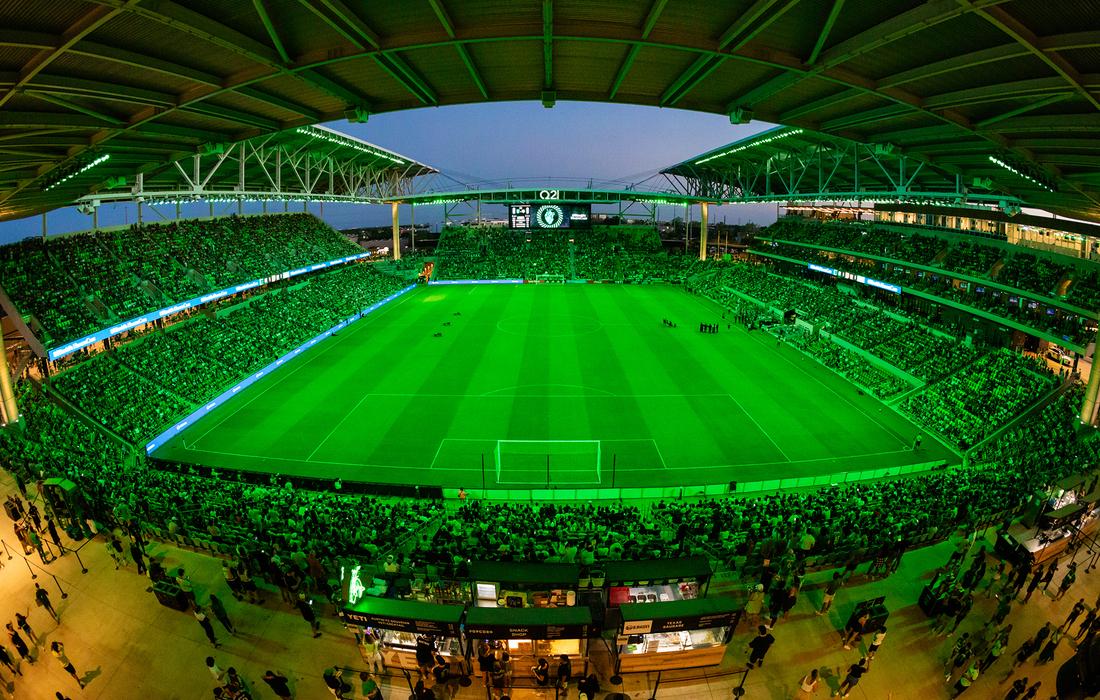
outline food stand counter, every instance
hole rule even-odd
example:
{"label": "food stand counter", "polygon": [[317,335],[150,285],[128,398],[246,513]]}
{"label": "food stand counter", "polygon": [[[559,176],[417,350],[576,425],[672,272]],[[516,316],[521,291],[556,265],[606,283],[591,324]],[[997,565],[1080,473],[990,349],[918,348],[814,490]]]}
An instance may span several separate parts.
{"label": "food stand counter", "polygon": [[578,675],[585,666],[587,655],[587,641],[592,622],[590,610],[585,607],[541,608],[503,608],[471,607],[468,611],[464,628],[466,637],[474,646],[481,640],[502,643],[509,654],[517,674],[526,673],[527,668],[535,665],[538,658],[546,658],[554,668],[557,658],[564,654],[570,657],[574,675]]}
{"label": "food stand counter", "polygon": [[737,601],[726,598],[703,599],[637,604],[620,605],[621,618],[618,640],[617,672],[658,671],[720,665],[731,639],[739,608]]}
{"label": "food stand counter", "polygon": [[380,649],[386,665],[412,670],[418,668],[415,655],[418,635],[427,635],[433,638],[438,652],[453,663],[461,663],[464,668],[468,668],[463,652],[462,636],[460,623],[464,612],[464,606],[442,605],[420,602],[368,597],[363,597],[354,604],[343,608],[342,617],[350,625],[356,625],[373,632],[381,641]]}
{"label": "food stand counter", "polygon": [[537,607],[541,608],[573,606],[576,600],[576,593],[580,576],[580,567],[574,564],[478,561],[470,563],[470,577],[472,584],[474,604],[479,607],[501,607],[516,608]]}
{"label": "food stand counter", "polygon": [[631,603],[647,603],[695,599],[706,595],[712,573],[711,566],[705,557],[688,557],[684,558],[650,561],[613,561],[603,563],[594,568],[601,568],[608,588],[608,603],[610,607]]}

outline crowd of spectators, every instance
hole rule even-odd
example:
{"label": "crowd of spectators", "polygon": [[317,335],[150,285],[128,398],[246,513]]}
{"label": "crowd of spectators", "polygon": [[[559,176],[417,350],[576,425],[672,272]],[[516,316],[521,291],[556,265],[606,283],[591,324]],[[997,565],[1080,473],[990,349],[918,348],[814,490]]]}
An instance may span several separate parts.
{"label": "crowd of spectators", "polygon": [[107,326],[208,292],[303,266],[361,252],[359,247],[318,219],[308,214],[277,215],[178,221],[165,224],[134,226],[124,230],[91,232],[45,239],[34,238],[0,248],[0,282],[21,312],[31,314],[41,326],[47,343],[59,344],[93,332]]}
{"label": "crowd of spectators", "polygon": [[276,288],[225,309],[202,314],[93,357],[55,376],[51,381],[55,390],[92,418],[131,443],[142,444],[181,417],[246,376],[263,367],[294,348],[403,286],[405,282],[377,272],[371,265],[353,264],[308,278],[305,282]]}
{"label": "crowd of spectators", "polygon": [[888,399],[912,388],[908,383],[896,375],[875,365],[857,353],[842,346],[825,337],[815,336],[809,332],[796,332],[785,335],[785,340],[850,381],[863,387],[880,399]]}
{"label": "crowd of spectators", "polygon": [[444,568],[457,566],[469,560],[553,562],[590,565],[597,561],[659,559],[701,553],[702,549],[687,541],[673,539],[673,532],[652,521],[638,506],[626,505],[492,503],[480,501],[462,504],[455,512],[448,515],[433,534],[424,536],[417,544],[411,557]]}
{"label": "crowd of spectators", "polygon": [[927,426],[963,449],[968,449],[1005,424],[1048,392],[1055,383],[1055,378],[1040,360],[1006,350],[989,352],[960,370],[926,387],[922,392],[912,395],[900,404],[900,408],[920,423]]}
{"label": "crowd of spectators", "polygon": [[698,261],[692,256],[679,254],[668,254],[663,250],[657,231],[643,227],[619,226],[600,226],[588,231],[578,232],[574,239],[575,277],[583,279],[640,282],[652,280],[683,281],[692,271]]}

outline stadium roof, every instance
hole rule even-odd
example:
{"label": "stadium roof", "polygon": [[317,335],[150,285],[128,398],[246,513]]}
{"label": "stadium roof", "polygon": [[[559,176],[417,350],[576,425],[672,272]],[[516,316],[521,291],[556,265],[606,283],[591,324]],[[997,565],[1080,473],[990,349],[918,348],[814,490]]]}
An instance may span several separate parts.
{"label": "stadium roof", "polygon": [[[994,184],[1050,210],[1100,220],[1100,4],[1095,0],[731,0],[424,0],[370,3],[327,0],[71,0],[67,2],[13,2],[0,7],[0,219],[62,205],[116,171],[123,157],[152,164],[194,152],[201,144],[240,140],[300,125],[403,109],[490,100],[599,100],[700,110],[802,127],[866,143],[889,143],[970,175],[995,178]],[[42,186],[67,168],[82,168],[103,155],[111,155],[65,187],[44,192]]]}

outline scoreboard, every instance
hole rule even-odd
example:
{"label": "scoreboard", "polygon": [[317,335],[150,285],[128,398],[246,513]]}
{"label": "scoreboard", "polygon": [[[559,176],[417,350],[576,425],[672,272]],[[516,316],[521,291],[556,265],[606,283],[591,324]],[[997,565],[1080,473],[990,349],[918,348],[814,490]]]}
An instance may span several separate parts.
{"label": "scoreboard", "polygon": [[583,205],[539,202],[527,204],[514,204],[509,206],[509,227],[515,229],[545,229],[590,228],[591,222],[591,205]]}

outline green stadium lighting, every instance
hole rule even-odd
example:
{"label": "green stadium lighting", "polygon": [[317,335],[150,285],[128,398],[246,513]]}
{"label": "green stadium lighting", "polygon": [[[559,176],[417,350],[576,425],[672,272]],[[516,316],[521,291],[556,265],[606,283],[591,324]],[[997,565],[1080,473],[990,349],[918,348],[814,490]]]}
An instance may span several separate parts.
{"label": "green stadium lighting", "polygon": [[345,138],[306,126],[306,127],[297,127],[296,132],[344,147],[349,148],[378,157],[390,160],[399,165],[404,165],[405,161],[381,150],[370,148],[360,142],[349,138]]}
{"label": "green stadium lighting", "polygon": [[1041,181],[1023,172],[1019,169],[1008,163],[993,156],[988,156],[989,160],[995,164],[1027,180],[1049,192],[1056,192],[1053,188]]}
{"label": "green stadium lighting", "polygon": [[717,153],[702,159],[695,161],[696,166],[711,160],[725,156],[734,154],[754,147],[763,145],[784,138],[797,135],[803,133],[803,129],[798,128],[773,135],[763,139],[753,141],[722,152]]}
{"label": "green stadium lighting", "polygon": [[106,161],[110,158],[110,154],[104,154],[87,163],[43,188],[43,191],[49,191],[100,164]]}

